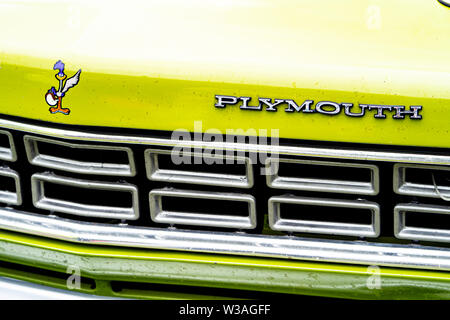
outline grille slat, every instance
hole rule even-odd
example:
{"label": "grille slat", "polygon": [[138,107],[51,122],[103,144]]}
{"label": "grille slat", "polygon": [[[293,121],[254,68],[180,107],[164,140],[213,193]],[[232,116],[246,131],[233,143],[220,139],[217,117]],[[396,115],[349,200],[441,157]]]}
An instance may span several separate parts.
{"label": "grille slat", "polygon": [[[161,155],[169,156],[173,153],[171,151],[151,149],[147,149],[145,152],[146,170],[148,179],[156,181],[196,184],[230,187],[245,188],[251,188],[253,185],[253,173],[250,159],[245,157],[235,157],[223,155],[217,155],[213,158],[189,152],[182,152],[181,157],[185,157],[190,161],[195,157],[200,158],[201,163],[208,159],[215,161],[210,165],[206,165],[208,167],[218,167],[215,173],[202,171],[198,171],[204,169],[205,165],[196,167],[196,171],[177,169],[179,170],[162,169],[159,164]],[[227,172],[228,163],[232,163],[233,166],[238,166],[242,167],[243,174],[232,174]],[[166,162],[169,159],[165,158]],[[218,162],[220,164],[214,164]]]}
{"label": "grille slat", "polygon": [[[134,176],[136,172],[133,158],[133,154],[130,148],[109,146],[89,145],[77,144],[29,136],[25,136],[24,141],[28,159],[31,164],[48,168],[62,170],[70,172],[86,174],[108,175],[119,176]],[[127,159],[127,163],[113,163],[101,161],[94,161],[89,159],[94,159],[95,154],[106,152],[111,154],[111,158],[117,158],[119,155],[113,153],[123,153]],[[45,154],[40,152],[39,144],[44,144],[48,145],[46,150],[55,154]],[[83,151],[83,156],[84,160],[76,160],[68,157],[77,155],[77,151]],[[66,155],[66,157],[57,156],[58,151]]]}
{"label": "grille slat", "polygon": [[[255,200],[251,195],[213,192],[205,192],[166,189],[151,190],[149,195],[150,201],[151,216],[153,221],[161,223],[218,227],[227,228],[248,229],[252,229],[256,227],[256,217]],[[220,214],[168,211],[163,209],[162,199],[165,197],[180,198],[181,202],[183,198],[196,199],[200,199],[217,200],[231,202],[244,202],[247,206],[244,216],[236,216],[236,213],[228,214]]]}
{"label": "grille slat", "polygon": [[[396,237],[401,239],[422,240],[444,242],[450,242],[450,207],[446,206],[427,205],[419,204],[398,204],[394,210],[394,225]],[[446,222],[444,226],[431,228],[427,227],[415,227],[407,225],[407,213],[416,213],[424,213],[428,215],[445,215],[447,218]],[[442,227],[447,227],[447,229],[443,229]]]}
{"label": "grille slat", "polygon": [[[269,159],[266,163],[266,170],[272,174],[267,175],[267,183],[269,187],[280,189],[299,190],[325,192],[376,195],[379,191],[379,177],[378,168],[374,165],[345,163],[325,161],[302,160],[284,159],[281,158],[276,161]],[[324,171],[327,168],[332,168],[334,174],[342,169],[346,169],[338,179],[321,178],[318,171],[322,167]],[[291,165],[292,176],[281,176],[277,173],[287,164]],[[361,171],[364,171],[370,178],[368,182],[354,179],[361,179]],[[298,177],[294,176],[295,171],[300,171],[307,177]],[[314,177],[315,173],[319,177]]]}
{"label": "grille slat", "polygon": [[[138,192],[136,187],[132,185],[123,183],[111,183],[99,182],[62,177],[47,173],[35,174],[31,177],[33,202],[34,206],[38,208],[48,210],[52,212],[59,212],[82,216],[135,220],[139,218],[138,199]],[[114,192],[123,192],[132,194],[131,206],[127,207],[122,207],[88,204],[47,197],[45,193],[45,183],[73,187],[74,191],[78,188],[93,190],[92,197],[96,198],[95,190],[103,190],[111,192],[110,196],[114,198]]]}
{"label": "grille slat", "polygon": [[[408,195],[424,197],[428,197],[448,199],[447,201],[450,201],[450,167],[446,166],[432,166],[414,165],[396,164],[394,167],[394,189],[397,194]],[[416,170],[416,175],[420,175],[423,179],[423,182],[416,182],[407,180],[410,179],[409,170]],[[446,175],[444,181],[438,181],[439,175]],[[441,183],[446,181],[446,185]]]}
{"label": "grille slat", "polygon": [[[270,227],[275,230],[284,231],[308,233],[330,234],[337,235],[345,235],[363,237],[377,237],[380,233],[380,209],[377,203],[365,201],[349,201],[332,199],[316,198],[295,197],[289,196],[278,196],[269,199],[269,219]],[[301,219],[300,217],[287,219],[282,217],[283,212],[281,209],[281,204],[289,204],[301,206],[308,206],[316,208],[315,212],[316,216],[321,214],[320,209],[334,208],[358,209],[368,211],[371,217],[370,224],[364,224],[348,222],[318,221]],[[301,216],[301,209],[296,209],[299,211],[297,216]]]}

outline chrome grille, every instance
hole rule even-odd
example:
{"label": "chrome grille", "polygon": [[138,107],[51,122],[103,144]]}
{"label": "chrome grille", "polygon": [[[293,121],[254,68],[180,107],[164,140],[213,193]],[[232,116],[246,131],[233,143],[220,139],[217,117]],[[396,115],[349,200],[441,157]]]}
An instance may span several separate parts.
{"label": "chrome grille", "polygon": [[253,185],[253,172],[249,157],[233,157],[221,155],[212,157],[189,152],[182,152],[182,156],[186,157],[189,159],[194,159],[194,164],[199,157],[200,162],[211,160],[211,164],[216,164],[219,159],[223,163],[219,165],[223,167],[229,163],[242,168],[242,174],[235,174],[227,173],[224,167],[222,172],[201,172],[202,167],[197,166],[196,171],[179,169],[174,170],[166,169],[160,167],[160,156],[165,155],[167,163],[173,160],[168,158],[173,152],[168,150],[148,149],[145,152],[145,159],[147,175],[148,179],[155,181],[159,181],[177,183],[198,184],[229,187],[246,188],[251,188]]}
{"label": "chrome grille", "polygon": [[[151,217],[154,222],[163,223],[187,225],[208,226],[225,228],[248,229],[252,229],[256,227],[256,218],[255,199],[250,195],[231,193],[207,192],[192,191],[168,189],[157,189],[151,191],[149,195],[150,201],[150,207]],[[244,202],[247,206],[246,210],[242,216],[236,215],[236,211],[231,214],[217,214],[209,213],[205,214],[192,212],[184,212],[168,211],[163,209],[162,199],[165,197],[179,198],[182,203],[182,198],[217,200],[232,202]]]}
{"label": "chrome grille", "polygon": [[[134,176],[136,172],[134,163],[133,154],[130,148],[108,146],[76,144],[53,140],[34,137],[26,135],[24,138],[24,142],[28,159],[31,164],[52,169],[58,169],[70,172],[86,174],[108,175],[119,176]],[[77,151],[102,152],[124,153],[127,158],[127,163],[118,163],[102,162],[90,160],[80,161],[69,158],[71,153],[76,155]],[[50,146],[49,151],[55,153],[54,147],[64,148],[65,153],[70,153],[65,158],[60,156],[49,154],[44,154],[39,151],[39,144],[46,144]]]}
{"label": "chrome grille", "polygon": [[[450,201],[450,167],[440,166],[433,166],[396,164],[394,167],[394,189],[397,194],[425,197],[441,198],[444,200]],[[415,176],[408,171],[415,170],[417,176],[428,177],[422,182],[415,182],[408,179]],[[444,176],[440,181],[436,182],[437,177]],[[446,180],[446,185],[442,185],[440,184]]]}
{"label": "chrome grille", "polygon": [[[446,228],[408,223],[408,215],[418,212],[450,219],[446,185],[435,172],[447,172],[450,167],[450,154],[448,150],[387,151],[377,147],[346,146],[338,147],[309,145],[306,141],[277,146],[236,143],[186,142],[180,145],[195,151],[185,151],[184,155],[193,158],[214,147],[224,152],[209,158],[212,163],[183,167],[169,163],[172,148],[181,144],[156,133],[104,134],[99,128],[79,129],[63,129],[17,121],[0,119],[8,146],[1,145],[10,156],[2,158],[0,174],[13,180],[16,187],[16,201],[4,202],[6,207],[0,210],[0,228],[70,241],[151,248],[202,251],[356,263],[374,263],[397,266],[450,268],[450,241]],[[418,183],[407,179],[407,168],[433,171],[429,180]],[[253,154],[266,151],[279,153],[279,162],[270,159],[262,164],[251,161]],[[216,164],[213,159],[234,160],[234,165]],[[355,215],[343,218],[347,212],[356,211]],[[408,191],[414,182],[417,193]],[[83,197],[81,190],[89,192],[91,196]],[[269,170],[273,174],[266,176],[260,174]],[[72,191],[58,193],[58,188]],[[428,256],[425,264],[419,257]],[[109,155],[105,158],[97,157],[103,153]],[[327,178],[331,169],[335,176]],[[242,155],[242,150],[248,150],[248,154]]]}
{"label": "chrome grille", "polygon": [[[284,159],[278,159],[275,161],[269,158],[266,162],[266,171],[274,174],[267,175],[267,185],[272,188],[292,190],[298,190],[341,193],[359,194],[374,195],[378,194],[379,188],[379,175],[378,168],[374,165],[370,165],[359,163],[345,163],[325,161],[302,160]],[[341,168],[367,171],[370,176],[370,181],[352,180],[345,176],[344,171],[341,178],[334,180],[327,178],[280,176],[278,173],[283,165],[288,164],[294,164],[291,171],[302,170],[306,175],[306,171],[311,170],[313,166],[319,167],[333,167],[338,173]],[[361,178],[356,175],[355,178]]]}
{"label": "chrome grille", "polygon": [[[450,223],[447,223],[442,226],[433,228],[408,226],[407,223],[407,213],[424,213],[428,215],[445,215],[450,217],[450,206],[425,205],[421,204],[400,204],[395,206],[394,211],[394,225],[396,237],[403,239],[420,240],[431,241],[450,242]],[[442,229],[443,227],[447,227],[447,229]]]}
{"label": "chrome grille", "polygon": [[[138,192],[136,186],[125,183],[113,183],[99,182],[88,180],[75,179],[66,177],[58,176],[49,173],[33,174],[31,178],[33,203],[36,208],[43,209],[53,212],[65,213],[82,216],[134,220],[138,219],[139,215],[138,202]],[[74,202],[53,198],[46,196],[45,189],[45,184],[52,184],[69,186],[75,189],[79,188],[92,190],[92,197],[95,201],[97,190],[105,190],[109,191],[130,193],[132,197],[131,205],[126,207],[117,207],[102,205],[93,205],[82,203],[83,199],[79,199],[79,202]],[[110,197],[114,197],[114,193],[111,193]]]}
{"label": "chrome grille", "polygon": [[[269,198],[269,220],[270,226],[273,230],[297,232],[325,234],[340,235],[345,235],[363,237],[377,237],[380,233],[380,210],[378,204],[362,200],[351,201],[320,198],[311,198],[287,196],[280,196]],[[370,224],[350,223],[342,223],[330,221],[326,221],[304,220],[298,217],[287,219],[282,217],[281,203],[299,205],[306,205],[316,207],[318,209],[317,215],[320,215],[320,209],[337,207],[349,209],[359,209],[370,212]],[[301,214],[301,209],[298,210]]]}

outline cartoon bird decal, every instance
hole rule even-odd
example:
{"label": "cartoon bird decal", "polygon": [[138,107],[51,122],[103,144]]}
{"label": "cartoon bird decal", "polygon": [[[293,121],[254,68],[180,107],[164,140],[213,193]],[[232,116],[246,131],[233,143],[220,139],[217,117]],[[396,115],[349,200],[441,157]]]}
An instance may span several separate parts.
{"label": "cartoon bird decal", "polygon": [[67,75],[64,73],[64,69],[65,65],[60,59],[55,64],[53,68],[55,70],[60,70],[55,76],[59,83],[59,88],[57,92],[54,86],[46,92],[45,99],[47,104],[51,106],[49,109],[50,113],[54,114],[57,113],[62,113],[66,115],[70,114],[70,108],[62,108],[62,99],[65,95],[68,90],[78,84],[80,78],[81,68],[77,73],[71,77],[67,79]]}

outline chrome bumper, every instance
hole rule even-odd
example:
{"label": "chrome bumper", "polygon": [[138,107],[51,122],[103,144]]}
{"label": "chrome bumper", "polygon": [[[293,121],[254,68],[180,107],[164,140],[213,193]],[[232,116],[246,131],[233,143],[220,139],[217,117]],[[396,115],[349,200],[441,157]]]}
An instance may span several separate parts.
{"label": "chrome bumper", "polygon": [[265,257],[298,259],[313,261],[413,268],[441,270],[450,270],[450,251],[444,248],[428,247],[417,245],[404,245],[373,243],[362,241],[353,241],[310,239],[295,237],[281,238],[274,236],[248,235],[239,233],[188,231],[110,225],[82,222],[27,213],[7,208],[0,210],[0,228],[33,235],[50,237],[56,239],[78,243],[130,247],[177,250],[186,251],[258,256]]}

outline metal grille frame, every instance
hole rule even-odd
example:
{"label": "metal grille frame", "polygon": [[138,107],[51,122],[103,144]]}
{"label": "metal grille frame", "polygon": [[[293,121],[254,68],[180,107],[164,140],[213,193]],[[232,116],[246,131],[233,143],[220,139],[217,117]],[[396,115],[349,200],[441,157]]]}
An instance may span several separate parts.
{"label": "metal grille frame", "polygon": [[[0,208],[0,228],[8,230],[79,243],[115,246],[128,246],[145,248],[217,253],[310,260],[314,261],[365,264],[373,264],[384,266],[441,270],[450,270],[450,249],[428,245],[381,243],[356,240],[346,240],[310,238],[295,236],[275,236],[229,232],[209,232],[197,230],[181,230],[169,228],[157,228],[126,225],[116,225],[79,221],[62,217],[48,216],[14,208]],[[133,135],[107,134],[80,129],[64,129],[4,119],[0,119],[0,124],[4,131],[9,130],[17,131],[27,135],[37,135],[50,139],[61,139],[77,145],[85,142],[108,145],[138,145],[144,148],[168,148],[176,146],[205,149],[210,148],[220,148],[224,150],[276,153],[280,154],[281,158],[304,157],[333,161],[333,159],[364,162],[369,161],[450,167],[450,154],[445,153],[404,151],[399,152],[327,147],[281,145],[277,146],[225,142],[219,143],[208,141],[177,141],[145,135]]]}
{"label": "metal grille frame", "polygon": [[[380,233],[380,209],[377,203],[366,201],[352,201],[337,199],[314,198],[287,196],[278,196],[269,198],[269,213],[268,217],[271,228],[275,230],[306,233],[313,233],[339,235],[344,235],[362,237],[378,237]],[[318,221],[299,219],[285,219],[281,217],[280,203],[288,204],[309,205],[323,208],[326,207],[330,208],[335,207],[359,209],[369,210],[371,217],[371,224],[365,224],[347,223],[327,221]]]}
{"label": "metal grille frame", "polygon": [[[135,220],[139,218],[138,191],[136,186],[124,183],[112,183],[91,181],[58,176],[47,173],[38,174],[32,174],[31,180],[33,205],[37,208],[48,210],[51,212],[60,212],[74,215],[104,218]],[[49,183],[69,186],[93,190],[101,190],[132,193],[132,204],[129,208],[95,205],[91,205],[58,199],[50,198],[45,195],[45,183]]]}

